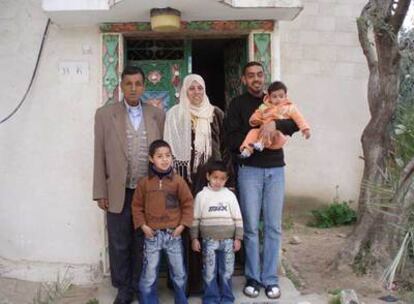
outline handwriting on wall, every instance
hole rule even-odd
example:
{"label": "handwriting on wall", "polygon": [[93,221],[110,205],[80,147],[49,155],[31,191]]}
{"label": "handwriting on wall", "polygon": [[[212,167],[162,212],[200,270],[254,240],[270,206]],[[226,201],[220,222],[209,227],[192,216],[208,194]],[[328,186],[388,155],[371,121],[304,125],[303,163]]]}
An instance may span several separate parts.
{"label": "handwriting on wall", "polygon": [[65,61],[59,63],[58,71],[60,80],[64,82],[79,83],[88,83],[89,81],[89,65],[87,62],[73,61]]}

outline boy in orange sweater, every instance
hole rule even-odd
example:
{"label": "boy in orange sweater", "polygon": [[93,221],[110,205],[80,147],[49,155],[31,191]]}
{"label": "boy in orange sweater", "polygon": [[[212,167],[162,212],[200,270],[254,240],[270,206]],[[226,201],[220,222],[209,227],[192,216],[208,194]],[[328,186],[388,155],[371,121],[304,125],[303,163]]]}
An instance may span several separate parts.
{"label": "boy in orange sweater", "polygon": [[264,148],[271,149],[281,149],[288,139],[281,132],[276,130],[270,140],[266,141],[260,136],[261,130],[261,126],[271,121],[278,119],[293,119],[307,140],[310,136],[310,127],[295,105],[287,98],[287,88],[281,81],[276,81],[271,84],[268,89],[268,93],[264,98],[264,102],[253,114],[250,118],[249,122],[251,126],[256,128],[251,129],[240,147],[241,152],[240,157],[245,158],[250,157],[254,150],[262,151]]}
{"label": "boy in orange sweater", "polygon": [[145,235],[143,266],[139,283],[139,304],[150,304],[159,303],[157,290],[158,269],[162,250],[166,253],[170,270],[170,276],[173,284],[176,304],[188,304],[185,291],[187,280],[183,256],[183,246],[181,235],[185,227],[191,227],[193,219],[193,196],[185,181],[178,175],[174,173],[172,166],[172,156],[171,149],[168,143],[162,140],[156,140],[150,145],[149,150],[150,167],[149,176],[139,180],[132,202],[132,215],[135,229],[141,228]]}

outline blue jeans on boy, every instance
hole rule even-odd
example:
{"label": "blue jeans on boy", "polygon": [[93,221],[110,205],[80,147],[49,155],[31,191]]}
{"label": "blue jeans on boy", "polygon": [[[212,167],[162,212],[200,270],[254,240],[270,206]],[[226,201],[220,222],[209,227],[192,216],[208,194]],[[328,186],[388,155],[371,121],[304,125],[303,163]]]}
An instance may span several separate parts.
{"label": "blue jeans on boy", "polygon": [[[241,211],[243,216],[245,256],[245,277],[248,279],[253,279],[265,286],[277,284],[279,280],[277,272],[279,257],[279,251],[281,240],[281,225],[284,195],[284,187],[285,183],[284,174],[284,167],[277,167],[265,168],[245,166],[240,166],[238,173],[238,186]],[[263,259],[262,264],[260,263],[259,240],[259,225],[261,210],[264,222]]]}
{"label": "blue jeans on boy", "polygon": [[203,270],[204,292],[202,303],[205,304],[225,304],[234,303],[235,298],[234,298],[232,290],[232,281],[231,281],[234,268],[235,257],[233,249],[233,239],[218,240],[210,239],[203,239],[202,243],[203,253]]}
{"label": "blue jeans on boy", "polygon": [[184,265],[183,254],[183,246],[181,236],[177,237],[172,237],[173,229],[160,229],[155,231],[155,236],[152,238],[145,238],[144,249],[144,257],[141,275],[138,287],[140,292],[139,295],[139,304],[159,304],[157,285],[158,273],[160,261],[161,251],[165,251],[167,255],[170,275],[174,290],[176,304],[187,304],[186,292],[185,294],[187,277]]}

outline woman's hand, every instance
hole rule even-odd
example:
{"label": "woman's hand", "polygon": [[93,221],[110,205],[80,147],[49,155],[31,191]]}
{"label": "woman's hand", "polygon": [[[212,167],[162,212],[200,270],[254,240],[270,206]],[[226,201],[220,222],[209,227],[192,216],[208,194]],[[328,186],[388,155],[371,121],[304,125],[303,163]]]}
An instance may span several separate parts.
{"label": "woman's hand", "polygon": [[154,235],[154,230],[152,228],[145,224],[144,223],[141,227],[142,231],[143,231],[146,238],[153,238],[155,234]]}
{"label": "woman's hand", "polygon": [[235,239],[234,242],[233,247],[233,251],[236,252],[240,250],[241,248],[241,241],[239,239]]}
{"label": "woman's hand", "polygon": [[196,252],[200,252],[201,251],[201,247],[200,243],[198,239],[193,239],[192,242],[192,250]]}
{"label": "woman's hand", "polygon": [[180,224],[180,225],[176,227],[172,235],[174,237],[176,237],[180,236],[184,229],[185,228],[184,225]]}

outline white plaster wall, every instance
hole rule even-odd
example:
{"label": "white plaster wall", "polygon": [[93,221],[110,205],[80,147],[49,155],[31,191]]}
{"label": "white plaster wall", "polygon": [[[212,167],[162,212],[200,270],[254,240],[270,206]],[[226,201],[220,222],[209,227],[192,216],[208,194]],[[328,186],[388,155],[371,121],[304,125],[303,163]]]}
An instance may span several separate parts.
{"label": "white plaster wall", "polygon": [[[95,110],[99,104],[100,46],[99,31],[96,27],[63,29],[51,24],[37,75],[31,91],[22,107],[13,118],[0,126],[0,276],[33,280],[55,280],[58,272],[63,272],[67,267],[76,283],[92,282],[100,278],[100,263],[103,250],[103,217],[91,199],[93,156],[93,119]],[[0,101],[0,120],[4,117],[17,105],[27,88],[35,63],[47,18],[42,11],[40,0],[8,0],[0,2]],[[89,81],[85,83],[73,83],[60,78],[58,72],[59,63],[65,61],[81,61],[89,64]]]}
{"label": "white plaster wall", "polygon": [[[103,252],[103,226],[102,215],[91,200],[93,152],[93,118],[95,110],[99,105],[100,71],[100,37],[97,27],[64,28],[51,24],[36,81],[24,105],[12,119],[0,126],[0,275],[31,280],[53,280],[68,267],[78,284],[99,280],[101,273],[100,268]],[[287,195],[312,197],[329,202],[334,197],[336,184],[342,200],[357,199],[362,171],[360,136],[368,118],[366,97],[367,69],[357,38],[355,19],[364,4],[363,0],[305,0],[303,13],[293,22],[280,22],[275,44],[281,46],[280,66],[273,68],[289,88],[289,95],[300,107],[312,126],[313,136],[308,142],[296,134],[286,147],[287,173]],[[47,18],[41,10],[41,0],[7,0],[0,2],[0,119],[10,112],[20,100],[29,82]],[[77,83],[59,78],[58,65],[66,61],[80,61],[89,64],[89,82]]]}
{"label": "white plaster wall", "polygon": [[297,19],[292,22],[280,22],[281,56],[281,78],[288,87],[290,97],[297,103],[312,127],[312,138],[307,141],[297,134],[286,146],[287,174],[287,196],[311,197],[327,202],[331,202],[336,193],[335,189],[338,184],[340,200],[357,200],[364,162],[358,157],[362,155],[360,139],[363,130],[369,119],[368,107],[366,97],[368,70],[357,36],[356,19],[366,1],[362,0],[303,0],[304,9]]}

